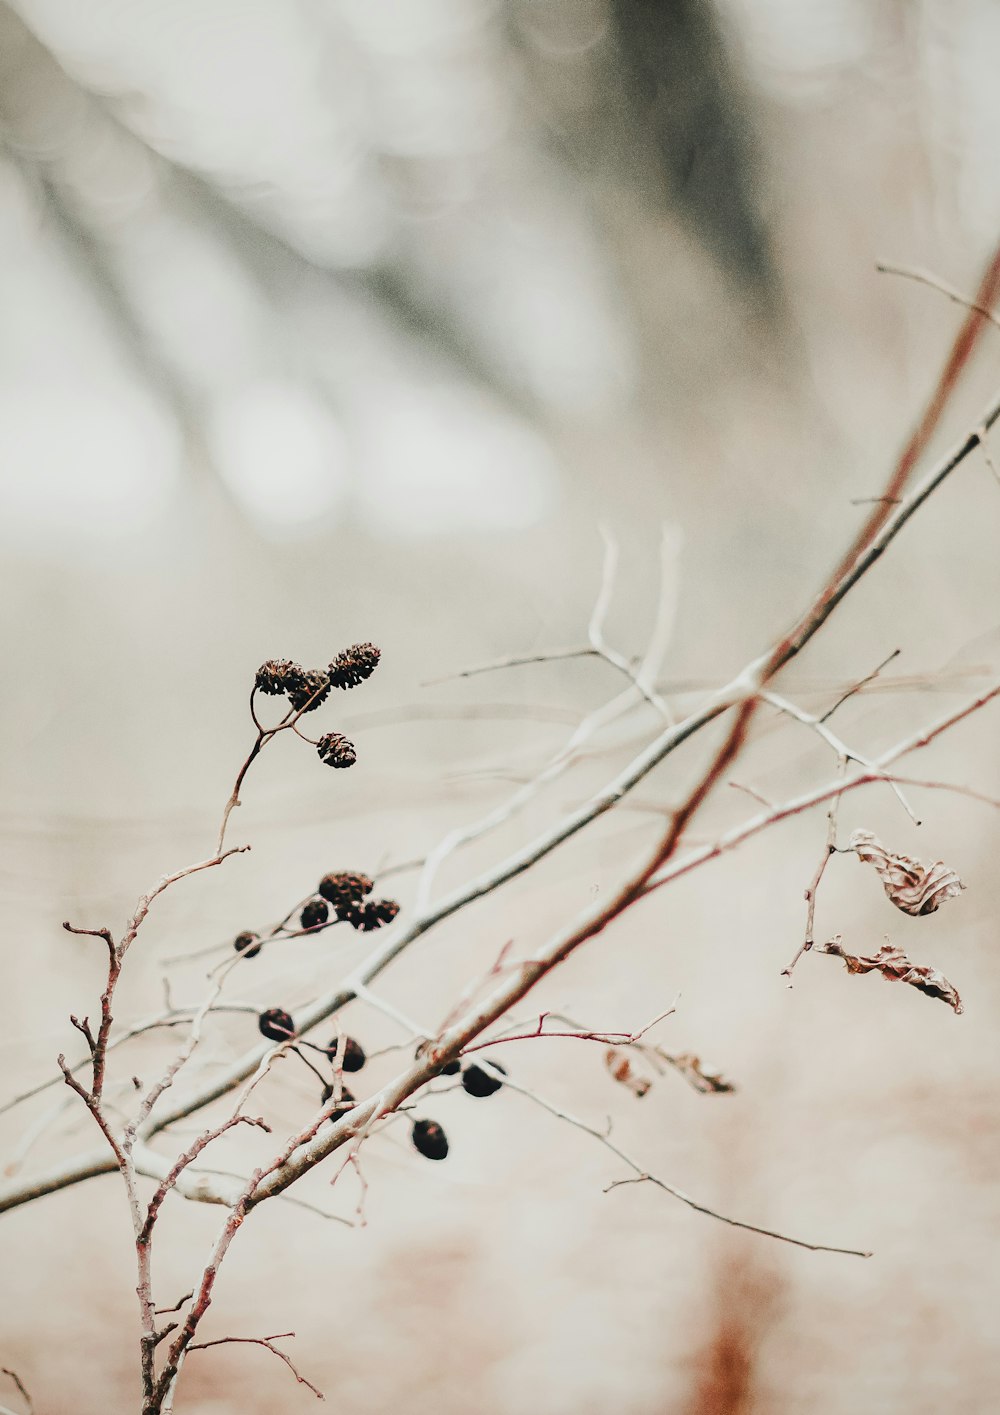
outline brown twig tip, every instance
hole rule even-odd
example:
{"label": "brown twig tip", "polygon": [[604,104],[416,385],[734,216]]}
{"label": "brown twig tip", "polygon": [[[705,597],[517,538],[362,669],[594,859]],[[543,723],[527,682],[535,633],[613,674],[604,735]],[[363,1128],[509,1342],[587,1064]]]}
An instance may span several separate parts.
{"label": "brown twig tip", "polygon": [[328,672],[331,685],[336,688],[346,690],[355,687],[372,675],[379,663],[381,655],[380,649],[372,643],[360,643],[351,646],[340,653],[329,663]]}
{"label": "brown twig tip", "polygon": [[317,753],[324,764],[337,769],[345,769],[354,765],[357,759],[357,754],[353,743],[343,734],[334,732],[323,735],[316,744]]}

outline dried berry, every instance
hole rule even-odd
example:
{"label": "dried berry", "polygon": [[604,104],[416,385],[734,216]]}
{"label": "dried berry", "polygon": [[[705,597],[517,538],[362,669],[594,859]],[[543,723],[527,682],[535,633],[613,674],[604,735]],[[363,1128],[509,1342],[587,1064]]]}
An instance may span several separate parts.
{"label": "dried berry", "polygon": [[277,1042],[286,1041],[295,1036],[295,1030],[293,1018],[284,1008],[271,1008],[261,1013],[258,1018],[258,1027],[263,1036]]}
{"label": "dried berry", "polygon": [[373,882],[369,877],[361,873],[343,871],[326,874],[321,880],[318,886],[318,893],[334,906],[351,904],[359,901],[373,890]]}
{"label": "dried berry", "polygon": [[329,677],[332,686],[346,690],[354,687],[372,675],[381,657],[379,648],[369,642],[354,645],[338,654],[329,665]]}
{"label": "dried berry", "polygon": [[490,1071],[474,1063],[466,1066],[462,1072],[462,1085],[467,1093],[478,1098],[484,1098],[493,1094],[502,1087],[502,1080],[492,1072],[495,1069],[506,1074],[505,1069],[498,1062],[490,1061]]}
{"label": "dried berry", "polygon": [[414,1123],[411,1133],[412,1143],[419,1153],[429,1159],[437,1161],[445,1159],[449,1151],[449,1145],[446,1134],[440,1124],[433,1120],[421,1119]]}
{"label": "dried berry", "polygon": [[300,915],[300,924],[302,929],[307,930],[315,929],[327,922],[329,918],[329,907],[323,899],[311,899],[304,906]]}
{"label": "dried berry", "polygon": [[395,901],[385,899],[365,902],[364,904],[352,903],[337,906],[336,911],[338,918],[351,924],[353,928],[363,932],[373,931],[393,921],[399,913],[399,904]]}
{"label": "dried berry", "polygon": [[343,734],[334,732],[322,736],[317,743],[317,752],[323,762],[330,767],[344,769],[354,765],[357,759],[357,754],[353,743]]}
{"label": "dried berry", "polygon": [[300,686],[306,674],[301,665],[288,660],[272,659],[265,662],[257,671],[255,685],[257,690],[270,695],[279,695]]}
{"label": "dried berry", "polygon": [[[343,1070],[347,1072],[358,1072],[365,1064],[367,1059],[365,1051],[359,1042],[351,1036],[344,1037],[344,1045],[342,1065]],[[338,1054],[340,1039],[335,1037],[328,1045],[327,1054],[332,1060],[336,1058]]]}
{"label": "dried berry", "polygon": [[319,707],[329,694],[331,686],[328,675],[324,670],[301,670],[299,680],[288,684],[286,689],[289,702],[294,709],[299,710],[312,711]]}
{"label": "dried berry", "polygon": [[247,958],[256,957],[261,951],[262,947],[257,933],[250,931],[243,931],[234,938],[233,946],[236,952]]}

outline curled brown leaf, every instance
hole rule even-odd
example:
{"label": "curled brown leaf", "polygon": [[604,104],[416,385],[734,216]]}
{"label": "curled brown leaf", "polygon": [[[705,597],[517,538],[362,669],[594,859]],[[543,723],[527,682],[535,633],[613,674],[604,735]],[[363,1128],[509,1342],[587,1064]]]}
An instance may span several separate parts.
{"label": "curled brown leaf", "polygon": [[888,851],[870,831],[856,830],[851,836],[847,849],[855,852],[860,860],[873,866],[881,879],[887,896],[898,909],[911,916],[920,916],[936,911],[943,902],[958,895],[966,887],[955,871],[940,861],[927,865],[909,856]]}
{"label": "curled brown leaf", "polygon": [[865,973],[878,970],[886,980],[903,982],[918,989],[929,996],[944,1001],[958,1014],[963,1013],[963,1005],[957,990],[939,971],[928,966],[914,964],[900,948],[885,942],[876,955],[868,957],[851,955],[842,947],[841,936],[837,935],[825,943],[819,951],[842,959],[850,973]]}
{"label": "curled brown leaf", "polygon": [[605,1053],[605,1063],[612,1077],[619,1083],[629,1088],[638,1099],[646,1095],[652,1084],[650,1079],[638,1072],[633,1062],[626,1052],[619,1048],[609,1047]]}
{"label": "curled brown leaf", "polygon": [[681,1074],[694,1089],[704,1094],[713,1093],[721,1094],[736,1091],[735,1083],[729,1080],[718,1070],[710,1066],[694,1053],[669,1053],[657,1048],[658,1055]]}

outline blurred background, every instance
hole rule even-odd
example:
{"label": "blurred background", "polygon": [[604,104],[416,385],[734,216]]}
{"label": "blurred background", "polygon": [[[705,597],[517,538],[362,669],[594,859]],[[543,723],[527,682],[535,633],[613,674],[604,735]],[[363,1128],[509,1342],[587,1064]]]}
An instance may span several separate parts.
{"label": "blurred background", "polygon": [[[46,1077],[98,984],[98,958],[58,922],[117,925],[161,873],[206,855],[251,732],[245,703],[256,665],[274,655],[320,664],[356,639],[382,646],[380,672],[325,714],[357,742],[359,765],[342,778],[281,740],[251,778],[231,830],[254,852],[181,887],[149,923],[129,1000],[137,1016],[159,1007],[166,971],[181,1002],[198,998],[205,965],[167,962],[278,918],[328,869],[399,865],[507,798],[620,683],[600,661],[554,661],[470,680],[435,682],[484,660],[583,644],[608,530],[622,550],[608,635],[623,654],[641,654],[655,619],[663,542],[672,631],[661,690],[679,713],[787,626],[849,541],[928,396],[963,313],[935,291],[874,270],[878,259],[926,268],[971,295],[997,241],[1000,12],[989,0],[660,0],[131,0],[24,0],[0,5],[0,613],[7,667],[0,682],[4,1098]],[[816,926],[867,953],[887,934],[951,976],[968,1004],[961,1020],[920,995],[809,957],[790,991],[778,973],[802,938],[803,893],[825,839],[823,815],[801,819],[651,900],[554,978],[545,997],[595,1027],[630,1030],[681,995],[662,1044],[706,1055],[738,1084],[735,1095],[701,1096],[666,1076],[641,1103],[620,1091],[586,1047],[524,1044],[511,1069],[596,1125],[612,1113],[622,1145],[669,1181],[745,1220],[876,1252],[870,1261],[793,1250],[713,1224],[646,1187],[601,1192],[620,1172],[602,1149],[514,1096],[438,1101],[453,1152],[441,1167],[419,1161],[398,1129],[370,1145],[367,1227],[353,1232],[280,1204],[241,1234],[221,1281],[210,1336],[296,1330],[298,1364],[344,1412],[456,1412],[976,1412],[989,1408],[1000,1372],[991,1245],[998,1237],[996,820],[985,805],[926,791],[918,831],[888,793],[845,804],[843,829],[875,828],[892,847],[953,864],[970,887],[938,916],[903,922],[852,859],[834,862]],[[875,752],[961,701],[999,665],[996,482],[973,457],[921,514],[783,683],[796,702],[822,710],[897,647],[899,660],[836,720],[853,745]],[[0,1362],[20,1370],[40,1411],[131,1409],[136,1399],[129,1235],[117,1181],[108,1177],[17,1211],[0,1222],[6,1312]],[[485,904],[448,922],[387,975],[385,995],[433,1025],[509,937],[528,949],[621,874],[702,759],[696,744],[601,825]],[[264,1351],[226,1349],[191,1358],[178,1411],[297,1410],[313,1399]],[[656,729],[649,711],[628,716],[545,799],[448,865],[441,886],[460,881],[577,804]],[[240,969],[233,992],[256,1006],[300,1004],[364,954],[363,941],[305,941]],[[833,758],[804,728],[762,717],[740,781],[777,798],[829,774]],[[94,1143],[84,1120],[54,1095],[1,1121],[10,1174]],[[998,795],[995,714],[934,747],[918,770]],[[161,1282],[171,1301],[188,1287],[217,1215],[176,1203]],[[949,409],[937,448],[973,426],[1000,367],[991,330]],[[205,1070],[252,1044],[252,1020],[227,1017],[205,1042]],[[275,1079],[271,1119],[292,1123],[310,1103],[307,1073]],[[693,835],[709,839],[755,804],[721,788]],[[353,1009],[347,1025],[372,1048],[400,1040],[384,1017]],[[392,881],[406,911],[414,876]]]}

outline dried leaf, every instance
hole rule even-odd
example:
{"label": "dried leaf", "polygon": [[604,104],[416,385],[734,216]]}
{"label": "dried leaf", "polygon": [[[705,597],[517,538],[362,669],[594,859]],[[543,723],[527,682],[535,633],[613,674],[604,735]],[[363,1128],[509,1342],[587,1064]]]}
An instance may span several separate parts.
{"label": "dried leaf", "polygon": [[859,974],[878,970],[886,980],[904,982],[935,998],[945,1001],[958,1015],[963,1012],[963,1004],[954,986],[938,971],[930,967],[914,964],[901,949],[886,942],[874,957],[852,956],[841,946],[841,936],[837,935],[822,946],[821,952],[839,957],[844,961],[849,972]]}
{"label": "dried leaf", "polygon": [[629,1055],[621,1049],[610,1047],[605,1054],[605,1063],[612,1076],[616,1081],[630,1089],[637,1098],[642,1098],[649,1090],[652,1083],[649,1078],[638,1073]]}
{"label": "dried leaf", "polygon": [[935,912],[943,902],[958,895],[966,887],[955,871],[940,861],[928,866],[908,856],[887,851],[871,832],[857,829],[852,835],[847,848],[856,852],[859,859],[874,866],[882,881],[887,896],[898,909],[912,917]]}
{"label": "dried leaf", "polygon": [[693,1053],[669,1053],[658,1049],[658,1054],[673,1067],[700,1093],[729,1093],[736,1090],[735,1084],[724,1077],[721,1072],[709,1066]]}

